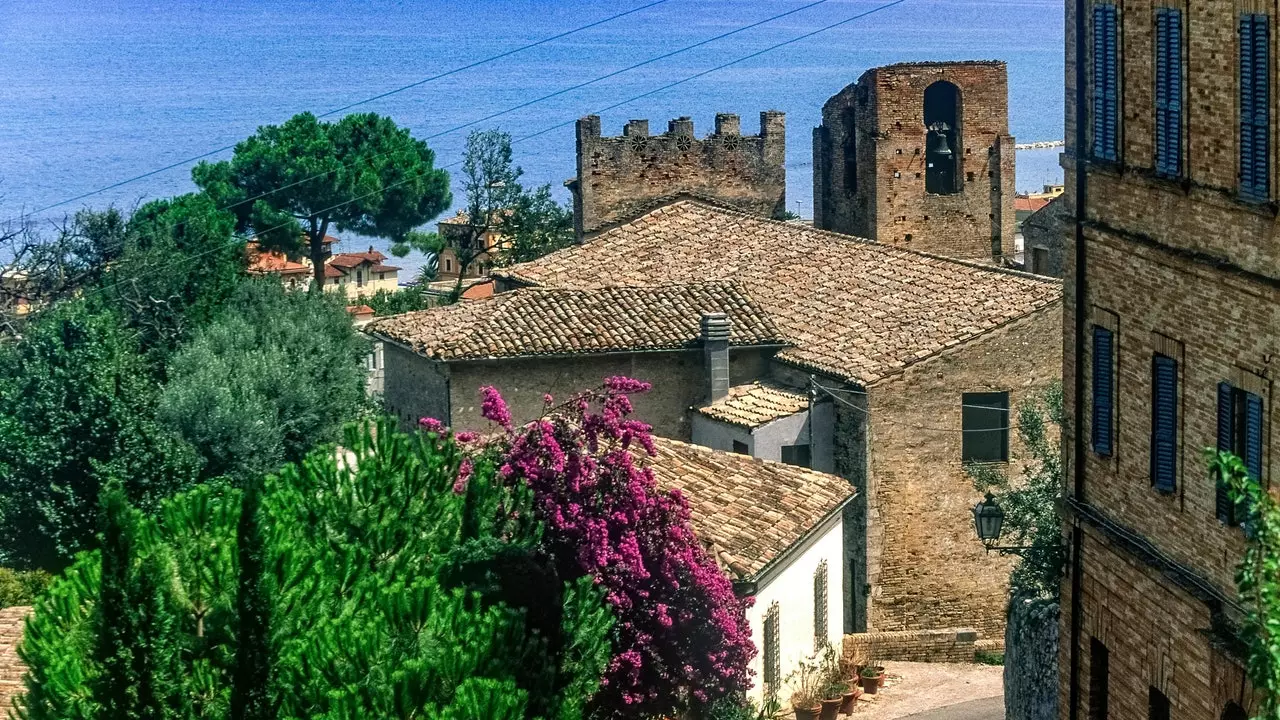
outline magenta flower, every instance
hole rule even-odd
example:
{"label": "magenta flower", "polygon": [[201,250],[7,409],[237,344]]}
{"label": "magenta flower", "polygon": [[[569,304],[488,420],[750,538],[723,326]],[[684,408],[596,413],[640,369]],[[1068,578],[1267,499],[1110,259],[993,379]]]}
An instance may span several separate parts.
{"label": "magenta flower", "polygon": [[481,388],[482,399],[481,416],[497,424],[508,431],[512,431],[512,417],[505,401],[497,389],[491,386],[486,386]]}
{"label": "magenta flower", "polygon": [[470,479],[474,470],[473,464],[471,458],[464,458],[461,462],[452,489],[453,493],[457,495],[461,495],[465,493]]}
{"label": "magenta flower", "polygon": [[443,434],[446,428],[444,424],[438,419],[430,417],[424,417],[419,420],[419,426],[423,431],[439,434]]}

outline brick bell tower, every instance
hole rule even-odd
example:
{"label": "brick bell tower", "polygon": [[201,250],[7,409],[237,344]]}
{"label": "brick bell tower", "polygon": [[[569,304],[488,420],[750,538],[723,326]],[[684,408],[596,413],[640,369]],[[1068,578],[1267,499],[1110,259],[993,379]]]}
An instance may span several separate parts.
{"label": "brick bell tower", "polygon": [[902,63],[870,69],[822,106],[822,125],[814,130],[814,226],[908,248],[958,258],[994,262],[1014,252],[1015,216],[1013,206],[1015,170],[1014,139],[1008,131],[1007,66],[1001,61]]}

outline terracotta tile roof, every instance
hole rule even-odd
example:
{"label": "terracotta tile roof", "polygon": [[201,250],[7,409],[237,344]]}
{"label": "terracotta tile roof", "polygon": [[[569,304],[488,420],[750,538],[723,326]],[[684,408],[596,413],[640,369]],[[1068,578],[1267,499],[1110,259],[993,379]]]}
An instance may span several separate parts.
{"label": "terracotta tile roof", "polygon": [[1016,211],[1024,211],[1035,212],[1049,204],[1051,198],[1037,197],[1029,197],[1015,196],[1014,201],[1014,207]]}
{"label": "terracotta tile roof", "polygon": [[337,268],[330,264],[326,264],[324,271],[324,276],[327,278],[339,278],[345,275],[339,268]]}
{"label": "terracotta tile roof", "polygon": [[695,532],[702,540],[721,552],[720,560],[743,579],[750,579],[783,554],[856,493],[856,489],[845,479],[817,471],[710,449],[665,438],[654,438],[658,455],[650,460],[657,482],[664,488],[678,488],[688,500]]}
{"label": "terracotta tile roof", "polygon": [[363,263],[379,264],[387,260],[386,256],[379,252],[370,248],[369,252],[353,253],[338,253],[333,255],[328,262],[336,267],[347,268],[353,268],[358,266]]}
{"label": "terracotta tile roof", "polygon": [[399,271],[401,267],[383,264],[375,264],[369,268],[370,272],[390,272]]}
{"label": "terracotta tile roof", "polygon": [[750,429],[796,413],[808,408],[809,399],[806,395],[768,383],[755,382],[731,388],[727,396],[711,404],[699,408],[698,412],[711,418]]}
{"label": "terracotta tile roof", "polygon": [[1060,281],[893,247],[800,225],[768,220],[687,200],[676,202],[598,234],[583,244],[564,249],[531,262],[494,270],[492,275],[525,285],[586,288],[612,284],[637,286],[697,280],[735,280],[756,298],[795,346],[779,352],[778,358],[794,365],[865,384],[896,373],[911,364],[1061,299]]}
{"label": "terracotta tile roof", "polygon": [[481,299],[494,296],[494,282],[490,280],[472,285],[462,292],[461,298],[468,300]]}
{"label": "terracotta tile roof", "polygon": [[364,304],[359,305],[351,305],[346,307],[346,311],[350,314],[356,316],[369,315],[373,315],[375,311],[372,307]]}
{"label": "terracotta tile roof", "polygon": [[371,325],[369,331],[433,359],[452,360],[687,348],[700,346],[700,323],[703,312],[727,312],[731,322],[731,345],[777,345],[785,342],[772,321],[738,285],[726,281],[640,288],[610,287],[586,290],[529,288],[481,299],[384,318]]}

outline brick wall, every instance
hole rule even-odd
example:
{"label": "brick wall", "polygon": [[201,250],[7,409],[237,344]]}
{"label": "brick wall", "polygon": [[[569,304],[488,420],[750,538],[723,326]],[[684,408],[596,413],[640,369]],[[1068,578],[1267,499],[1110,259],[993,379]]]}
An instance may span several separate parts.
{"label": "brick wall", "polygon": [[871,661],[937,662],[972,663],[975,656],[975,643],[979,636],[977,631],[968,628],[954,629],[859,633],[846,635],[843,640],[844,655]]}
{"label": "brick wall", "polygon": [[[947,352],[907,368],[904,373],[869,386],[870,462],[866,493],[872,506],[868,548],[869,581],[871,588],[869,630],[972,627],[987,637],[1003,637],[1011,559],[985,552],[973,529],[972,507],[981,497],[962,467],[962,393],[1008,391],[1011,422],[1016,423],[1018,403],[1058,380],[1061,364],[1061,307],[1054,304]],[[1009,474],[1018,477],[1023,451],[1015,430],[1009,433]]]}
{"label": "brick wall", "polygon": [[12,701],[22,691],[22,678],[26,671],[26,667],[17,655],[17,647],[21,640],[24,629],[24,621],[32,609],[28,607],[8,607],[0,610],[0,717],[6,717]]}
{"label": "brick wall", "polygon": [[[1013,254],[1015,169],[1013,142],[1008,130],[1007,73],[1004,62],[961,62],[953,63],[911,63],[871,69],[823,105],[823,125],[814,132],[815,226],[937,254],[974,259],[988,259],[999,253]],[[954,194],[926,193],[925,166],[926,130],[924,119],[924,91],[939,80],[952,83],[961,93],[959,167],[962,189]]]}
{"label": "brick wall", "polygon": [[693,121],[686,117],[671,121],[665,134],[650,136],[648,120],[631,120],[621,136],[602,137],[599,116],[589,116],[577,122],[577,179],[568,183],[574,196],[576,229],[579,237],[611,223],[627,221],[646,211],[656,199],[687,193],[715,200],[749,213],[772,218],[785,211],[785,114],[777,111],[761,112],[759,135],[742,136],[738,115],[717,114],[715,133],[700,139],[694,135]]}

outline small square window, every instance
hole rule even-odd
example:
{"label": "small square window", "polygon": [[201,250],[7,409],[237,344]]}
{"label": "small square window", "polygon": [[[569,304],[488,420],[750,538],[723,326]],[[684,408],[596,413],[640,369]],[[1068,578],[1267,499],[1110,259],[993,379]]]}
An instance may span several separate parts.
{"label": "small square window", "polygon": [[749,454],[749,449],[747,444],[740,441],[734,440],[732,443],[732,452],[739,454]]}
{"label": "small square window", "polygon": [[784,464],[808,468],[811,467],[811,461],[810,444],[803,445],[785,446],[781,448],[781,459]]}
{"label": "small square window", "polygon": [[1007,392],[990,393],[966,393],[962,395],[962,457],[964,463],[1008,462],[1009,413],[1009,400]]}

